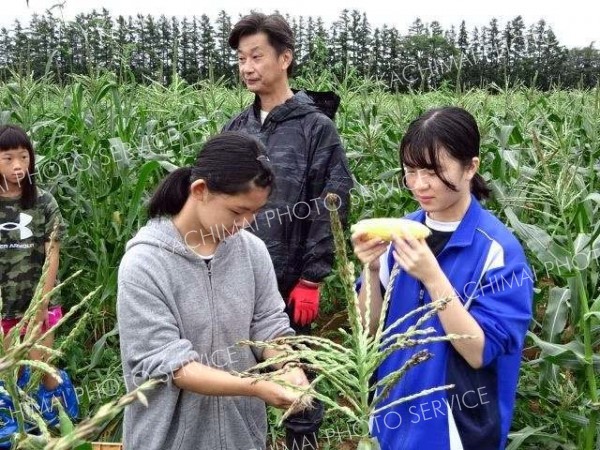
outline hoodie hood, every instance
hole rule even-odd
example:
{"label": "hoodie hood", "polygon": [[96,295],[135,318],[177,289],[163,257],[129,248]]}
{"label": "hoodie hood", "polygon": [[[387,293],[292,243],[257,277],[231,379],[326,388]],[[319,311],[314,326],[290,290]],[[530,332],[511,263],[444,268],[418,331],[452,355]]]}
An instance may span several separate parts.
{"label": "hoodie hood", "polygon": [[173,253],[186,257],[190,257],[192,252],[185,246],[183,238],[173,223],[171,219],[167,218],[150,219],[126,245],[126,251],[130,251],[134,247],[138,245],[148,245],[163,249],[167,249]]}
{"label": "hoodie hood", "polygon": [[[183,257],[191,261],[197,261],[201,259],[200,256],[193,251],[187,246],[183,237],[170,218],[156,218],[148,221],[126,245],[126,253],[134,247],[138,245],[147,245],[159,248]],[[236,233],[221,240],[220,244],[228,244],[233,239],[237,239],[240,233],[245,231],[241,230]]]}
{"label": "hoodie hood", "polygon": [[[299,91],[292,97],[282,104],[273,109],[270,114],[270,120],[274,122],[281,122],[305,116],[309,114],[320,112],[319,108],[315,105],[312,99],[303,91]],[[254,110],[256,117],[260,117],[260,98],[255,95]]]}

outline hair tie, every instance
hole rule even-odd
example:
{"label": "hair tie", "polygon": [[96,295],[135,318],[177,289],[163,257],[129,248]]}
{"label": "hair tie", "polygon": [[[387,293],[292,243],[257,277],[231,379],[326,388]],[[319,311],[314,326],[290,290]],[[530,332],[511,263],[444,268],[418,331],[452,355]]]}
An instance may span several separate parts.
{"label": "hair tie", "polygon": [[271,171],[270,160],[267,155],[261,154],[263,155],[260,155],[256,158],[259,162],[264,170],[267,171]]}
{"label": "hair tie", "polygon": [[185,172],[186,176],[187,174],[189,178],[189,183],[191,184],[195,179],[194,166],[187,166],[182,168]]}

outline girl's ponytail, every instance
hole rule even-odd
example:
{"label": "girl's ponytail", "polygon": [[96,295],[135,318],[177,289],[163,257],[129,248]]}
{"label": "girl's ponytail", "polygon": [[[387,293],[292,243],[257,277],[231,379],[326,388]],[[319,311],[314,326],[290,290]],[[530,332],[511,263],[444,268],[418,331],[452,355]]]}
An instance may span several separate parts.
{"label": "girl's ponytail", "polygon": [[192,171],[191,167],[186,167],[178,169],[171,173],[162,181],[152,197],[148,206],[149,216],[152,218],[166,216],[173,216],[179,213],[183,207],[188,197]]}
{"label": "girl's ponytail", "polygon": [[486,182],[484,178],[477,172],[471,181],[471,192],[477,199],[481,201],[490,197],[491,191]]}
{"label": "girl's ponytail", "polygon": [[247,192],[254,187],[272,189],[275,179],[264,146],[258,139],[246,133],[230,131],[211,137],[203,146],[193,166],[175,170],[161,183],[152,198],[149,205],[149,216],[152,218],[164,216],[175,216],[180,212],[188,198],[191,184],[196,180],[203,179],[209,191],[214,194],[235,195]]}

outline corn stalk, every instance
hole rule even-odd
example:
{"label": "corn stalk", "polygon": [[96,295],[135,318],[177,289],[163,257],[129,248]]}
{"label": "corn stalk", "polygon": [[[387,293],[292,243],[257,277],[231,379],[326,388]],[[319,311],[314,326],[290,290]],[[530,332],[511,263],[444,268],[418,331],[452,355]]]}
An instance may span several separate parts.
{"label": "corn stalk", "polygon": [[[43,291],[49,268],[49,257],[44,262],[41,276],[30,304],[19,323],[6,335],[0,330],[0,376],[4,381],[4,387],[12,400],[19,431],[12,438],[13,448],[34,450],[41,449],[64,450],[76,448],[84,443],[86,439],[97,436],[102,430],[104,425],[118,415],[126,405],[138,400],[147,405],[147,401],[143,392],[154,387],[159,382],[151,379],[134,391],[116,400],[101,406],[97,413],[74,427],[59,401],[55,403],[59,410],[61,437],[54,437],[43,419],[36,403],[28,392],[38,386],[43,373],[48,373],[61,381],[58,372],[50,363],[62,355],[62,351],[72,345],[74,340],[79,336],[87,320],[88,314],[84,313],[78,320],[58,349],[52,349],[42,344],[48,336],[86,306],[98,292],[100,287],[87,295],[76,305],[69,310],[52,329],[41,334],[41,322],[33,324],[32,320],[37,316],[45,302],[45,298],[52,295],[80,275],[81,271],[76,272],[45,295]],[[21,390],[17,383],[20,371],[27,366],[31,367],[34,371],[27,385]],[[29,359],[29,352],[34,349],[41,351],[47,355],[44,361]],[[40,434],[32,434],[27,431],[26,425],[30,425],[39,430]],[[27,325],[25,334],[21,335],[19,331]],[[0,290],[0,310],[2,306],[1,288]],[[56,232],[55,228],[51,238],[52,243]]]}
{"label": "corn stalk", "polygon": [[[330,211],[337,258],[345,295],[348,300],[348,312],[350,332],[339,329],[345,340],[344,346],[322,337],[312,336],[290,336],[278,338],[268,342],[243,341],[239,344],[278,350],[278,355],[268,359],[240,375],[247,377],[278,382],[289,388],[302,391],[304,395],[281,417],[282,421],[301,404],[306,402],[304,396],[311,396],[323,402],[329,410],[338,412],[357,424],[361,434],[358,450],[378,449],[380,444],[370,435],[369,421],[371,417],[397,405],[454,386],[446,385],[422,391],[381,406],[382,402],[410,368],[430,359],[433,355],[427,350],[418,351],[398,370],[373,384],[372,378],[380,364],[394,351],[431,343],[469,337],[458,335],[436,336],[434,328],[423,326],[426,322],[445,306],[450,299],[443,299],[419,308],[384,329],[384,322],[395,279],[399,271],[397,264],[393,269],[383,302],[383,310],[375,334],[370,334],[369,312],[370,292],[367,293],[367,309],[364,319],[361,315],[358,297],[354,287],[354,267],[347,255],[343,230],[335,207],[336,197],[329,194],[326,200]],[[304,390],[275,378],[293,367],[301,367],[317,374],[310,387]],[[331,383],[341,395],[341,402],[318,392],[316,386],[324,379]],[[418,314],[422,317],[404,332],[398,332],[398,328],[409,318]],[[286,364],[283,369],[265,374],[260,372],[275,364]],[[369,270],[365,270],[365,286],[369,286]]]}

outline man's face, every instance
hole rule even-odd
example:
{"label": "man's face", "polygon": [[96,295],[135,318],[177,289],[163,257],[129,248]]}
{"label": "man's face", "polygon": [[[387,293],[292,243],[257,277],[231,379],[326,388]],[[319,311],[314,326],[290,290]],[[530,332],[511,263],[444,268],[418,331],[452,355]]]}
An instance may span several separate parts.
{"label": "man's face", "polygon": [[270,45],[266,34],[262,32],[256,34],[245,36],[240,39],[238,49],[238,62],[241,78],[251,92],[259,95],[268,95],[275,92],[280,89],[287,87],[287,69],[292,60],[291,50],[287,50],[278,56],[274,47]]}

